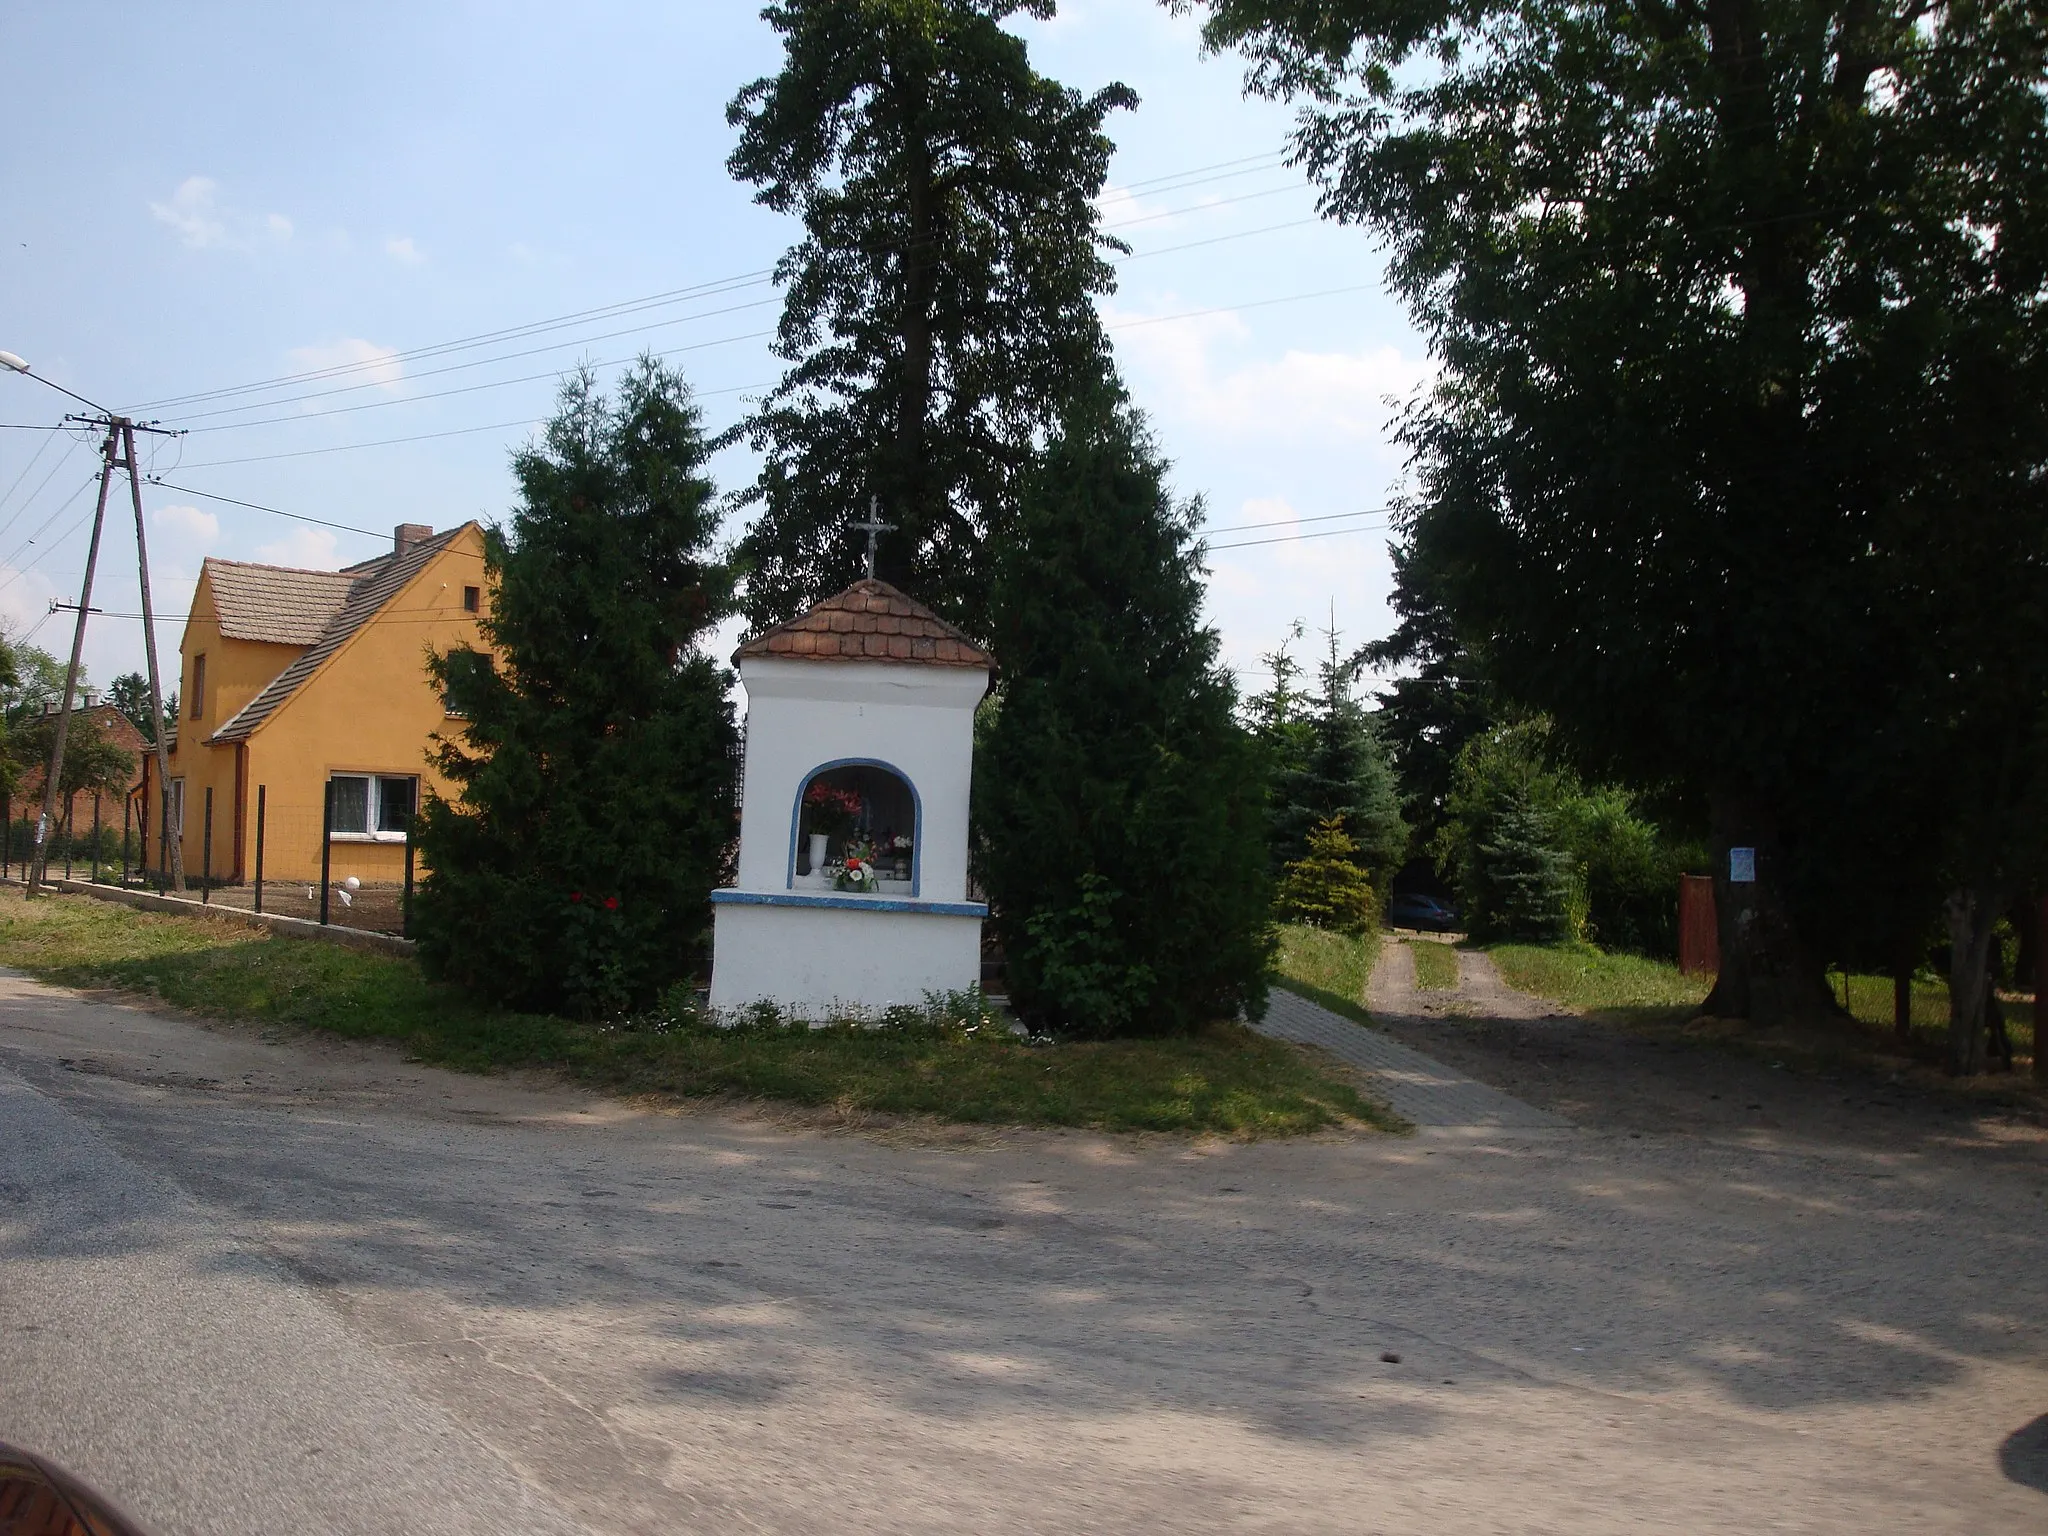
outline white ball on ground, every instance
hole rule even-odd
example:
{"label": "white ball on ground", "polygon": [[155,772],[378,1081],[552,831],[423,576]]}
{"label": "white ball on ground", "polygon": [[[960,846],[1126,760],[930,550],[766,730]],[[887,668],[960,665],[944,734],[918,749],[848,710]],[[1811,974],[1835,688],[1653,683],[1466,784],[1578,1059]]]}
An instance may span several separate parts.
{"label": "white ball on ground", "polygon": [[361,883],[358,877],[351,875],[343,879],[342,886],[351,893],[359,891]]}

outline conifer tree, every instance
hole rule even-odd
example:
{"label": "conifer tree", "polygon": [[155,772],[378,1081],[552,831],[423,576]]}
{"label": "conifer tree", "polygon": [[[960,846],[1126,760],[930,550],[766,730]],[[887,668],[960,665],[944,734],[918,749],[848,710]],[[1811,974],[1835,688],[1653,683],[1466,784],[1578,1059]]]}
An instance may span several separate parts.
{"label": "conifer tree", "polygon": [[645,1001],[697,963],[708,925],[708,899],[733,838],[736,734],[725,671],[698,647],[730,606],[731,579],[709,550],[717,522],[698,412],[682,379],[645,359],[609,401],[586,372],[567,381],[544,441],[514,458],[521,496],[507,532],[487,534],[488,611],[481,625],[496,654],[462,649],[432,658],[430,670],[467,726],[439,746],[439,765],[460,791],[454,801],[428,799],[416,835],[428,869],[414,919],[423,959],[433,971],[498,1000],[597,1016]]}
{"label": "conifer tree", "polygon": [[1306,856],[1286,866],[1279,892],[1278,909],[1284,920],[1345,933],[1363,933],[1374,925],[1378,909],[1372,882],[1359,864],[1357,845],[1345,831],[1341,818],[1326,818],[1310,833]]}
{"label": "conifer tree", "polygon": [[1373,722],[1351,691],[1361,666],[1360,658],[1343,658],[1334,624],[1325,632],[1330,654],[1320,666],[1321,691],[1308,715],[1305,748],[1294,767],[1282,769],[1276,780],[1272,821],[1275,861],[1283,867],[1307,856],[1313,830],[1325,819],[1337,818],[1358,849],[1357,858],[1384,894],[1408,847],[1408,830],[1401,813],[1399,790],[1387,751]]}
{"label": "conifer tree", "polygon": [[1137,414],[1113,385],[1077,399],[1024,485],[1015,535],[997,549],[991,633],[1002,680],[1002,699],[984,738],[974,780],[981,865],[1008,963],[1011,1003],[1034,1025],[1076,1035],[1183,1033],[1215,1019],[1262,1012],[1272,938],[1259,747],[1234,719],[1234,685],[1217,663],[1218,636],[1200,622],[1203,587],[1193,535],[1200,504],[1170,498],[1163,465]]}
{"label": "conifer tree", "polygon": [[1542,942],[1569,936],[1571,884],[1568,857],[1555,846],[1553,828],[1522,787],[1511,788],[1493,816],[1487,840],[1475,844],[1465,884],[1474,910],[1466,914],[1472,930],[1478,937]]}
{"label": "conifer tree", "polygon": [[1034,70],[1024,41],[1002,24],[1015,13],[1050,18],[1053,0],[776,0],[762,14],[785,43],[781,71],[747,85],[727,109],[741,136],[727,166],[767,208],[801,218],[804,234],[776,268],[786,296],[774,350],[791,368],[736,434],[762,455],[761,474],[740,500],[761,510],[742,540],[748,620],[756,627],[786,619],[862,574],[847,526],[875,500],[898,532],[883,544],[876,573],[977,635],[986,633],[989,573],[986,546],[1013,512],[1018,478],[1069,396],[1102,372],[1109,353],[1094,299],[1114,286],[1103,252],[1127,248],[1098,233],[1098,204],[1113,147],[1102,127],[1111,110],[1136,106],[1135,94],[1117,84],[1085,96]]}

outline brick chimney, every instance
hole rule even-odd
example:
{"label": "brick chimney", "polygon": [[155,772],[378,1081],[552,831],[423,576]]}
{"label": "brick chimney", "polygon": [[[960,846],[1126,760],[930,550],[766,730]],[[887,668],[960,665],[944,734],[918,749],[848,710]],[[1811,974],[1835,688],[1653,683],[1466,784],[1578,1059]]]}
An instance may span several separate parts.
{"label": "brick chimney", "polygon": [[397,525],[394,530],[394,554],[402,555],[412,546],[431,538],[434,532],[432,526],[406,523]]}

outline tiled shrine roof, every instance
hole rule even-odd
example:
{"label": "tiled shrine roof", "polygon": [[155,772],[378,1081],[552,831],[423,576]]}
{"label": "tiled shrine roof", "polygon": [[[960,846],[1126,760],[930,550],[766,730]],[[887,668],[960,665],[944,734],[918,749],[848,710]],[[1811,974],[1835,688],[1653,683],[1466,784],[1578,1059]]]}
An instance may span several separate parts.
{"label": "tiled shrine roof", "polygon": [[959,630],[885,582],[870,577],[821,602],[802,615],[745,641],[735,653],[735,661],[756,657],[835,661],[876,661],[990,669],[994,659]]}

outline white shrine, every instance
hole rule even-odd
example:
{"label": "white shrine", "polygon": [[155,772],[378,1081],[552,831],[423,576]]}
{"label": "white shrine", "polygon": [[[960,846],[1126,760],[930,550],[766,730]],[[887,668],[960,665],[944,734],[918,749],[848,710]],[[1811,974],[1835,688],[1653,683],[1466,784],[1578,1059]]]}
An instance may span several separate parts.
{"label": "white shrine", "polygon": [[962,633],[894,588],[870,577],[742,644],[734,657],[748,700],[739,857],[735,885],[712,892],[715,930],[710,1002],[723,1010],[767,1000],[796,1017],[858,1016],[978,984],[984,904],[967,899],[968,824],[975,709],[988,690],[993,659]]}

